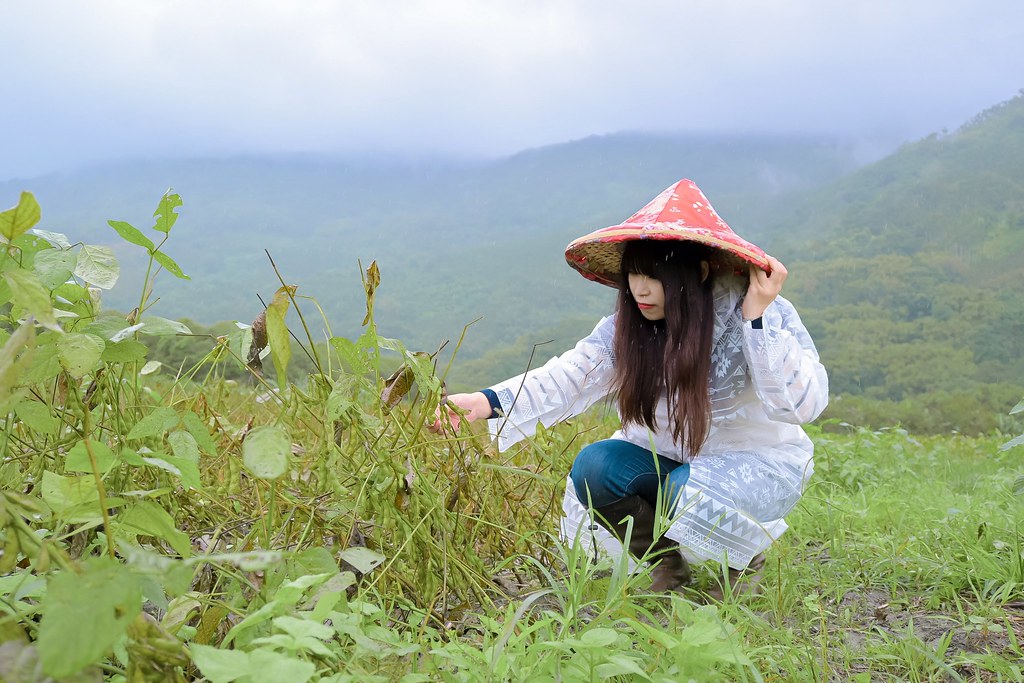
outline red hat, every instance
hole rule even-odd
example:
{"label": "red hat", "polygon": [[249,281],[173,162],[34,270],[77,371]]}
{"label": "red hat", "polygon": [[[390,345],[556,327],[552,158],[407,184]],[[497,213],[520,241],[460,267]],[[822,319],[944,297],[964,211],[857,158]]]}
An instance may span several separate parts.
{"label": "red hat", "polygon": [[586,278],[613,287],[619,287],[622,251],[625,242],[639,239],[695,241],[716,248],[715,259],[728,267],[743,267],[747,262],[770,272],[768,260],[763,250],[738,236],[719,216],[708,200],[693,181],[684,178],[668,188],[623,223],[591,232],[571,242],[566,249],[566,261]]}

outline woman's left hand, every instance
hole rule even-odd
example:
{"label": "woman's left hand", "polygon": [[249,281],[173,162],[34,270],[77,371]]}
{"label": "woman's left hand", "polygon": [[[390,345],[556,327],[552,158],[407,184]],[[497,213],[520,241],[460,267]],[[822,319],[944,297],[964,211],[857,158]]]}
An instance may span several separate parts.
{"label": "woman's left hand", "polygon": [[767,307],[779,295],[788,272],[784,265],[773,257],[767,256],[771,270],[770,274],[761,268],[754,266],[750,266],[749,286],[742,307],[742,315],[744,320],[754,320],[761,317]]}

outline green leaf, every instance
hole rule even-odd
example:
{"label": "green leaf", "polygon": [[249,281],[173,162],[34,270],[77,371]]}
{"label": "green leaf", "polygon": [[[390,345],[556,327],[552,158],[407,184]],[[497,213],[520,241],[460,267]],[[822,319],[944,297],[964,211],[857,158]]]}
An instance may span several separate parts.
{"label": "green leaf", "polygon": [[124,635],[127,627],[141,613],[142,597],[138,583],[130,570],[107,557],[89,559],[81,564],[82,572],[63,571],[51,577],[42,604],[38,641],[38,648],[45,672],[56,679],[70,676],[87,666],[101,661]]}
{"label": "green leaf", "polygon": [[1014,406],[1009,412],[1010,416],[1024,411],[1024,398],[1019,403]]}
{"label": "green leaf", "polygon": [[[92,466],[84,440],[78,442],[68,453],[65,463],[65,471],[74,472],[93,473]],[[100,441],[90,440],[90,446],[95,457],[101,474],[105,474],[118,462],[118,458],[106,444]]]}
{"label": "green leaf", "polygon": [[178,217],[174,210],[184,204],[179,195],[169,190],[162,197],[153,215],[158,218],[152,229],[166,234],[171,230]]}
{"label": "green leaf", "polygon": [[34,260],[34,269],[44,287],[51,290],[66,282],[70,279],[77,261],[76,254],[70,251],[55,249],[47,249],[37,254]]}
{"label": "green leaf", "polygon": [[143,334],[155,336],[171,336],[179,334],[191,334],[191,330],[187,326],[180,322],[154,316],[151,316],[140,319],[143,326],[139,331]]}
{"label": "green leaf", "polygon": [[153,253],[154,259],[164,267],[169,272],[179,279],[190,280],[190,277],[184,273],[178,264],[170,257],[162,251],[157,251]]}
{"label": "green leaf", "polygon": [[177,477],[185,488],[202,489],[198,465],[190,460],[160,453],[154,453],[152,457],[143,458],[145,464],[156,467],[168,472]]}
{"label": "green leaf", "polygon": [[143,344],[135,340],[130,339],[126,339],[118,342],[107,342],[101,357],[104,362],[113,363],[125,363],[142,361],[146,356],[148,352],[148,348]]}
{"label": "green leaf", "polygon": [[49,292],[43,285],[35,273],[21,269],[14,269],[3,272],[3,277],[10,289],[14,303],[24,308],[27,313],[32,315],[45,327],[56,331],[60,330],[56,319]]}
{"label": "green leaf", "polygon": [[358,375],[364,374],[369,371],[370,365],[365,352],[360,346],[348,339],[343,337],[332,337],[329,341],[338,354],[343,363],[348,366],[352,373]]}
{"label": "green leaf", "polygon": [[37,354],[35,327],[29,322],[24,322],[11,335],[0,349],[0,403],[5,403],[10,396],[11,392],[23,379],[22,375],[26,370],[31,370],[34,358]]}
{"label": "green leaf", "polygon": [[296,286],[283,286],[276,291],[272,302],[266,309],[266,324],[268,340],[276,372],[279,388],[283,391],[287,386],[287,377],[286,372],[291,356],[290,337],[284,320],[290,304],[289,294],[295,295]]}
{"label": "green leaf", "polygon": [[56,298],[61,298],[69,302],[74,303],[82,301],[89,300],[90,296],[87,288],[73,282],[68,282],[60,285],[53,290],[53,296]]}
{"label": "green leaf", "polygon": [[179,420],[177,413],[171,407],[159,407],[141,419],[130,431],[127,436],[128,439],[141,439],[161,435],[178,424]]}
{"label": "green leaf", "polygon": [[229,683],[248,674],[249,664],[249,655],[243,651],[220,649],[209,646],[193,643],[189,647],[193,662],[207,680],[211,683]]}
{"label": "green leaf", "polygon": [[48,405],[34,400],[28,400],[18,404],[15,409],[16,416],[32,430],[39,433],[49,435],[55,434],[61,423],[52,413]]}
{"label": "green leaf", "polygon": [[66,235],[37,228],[32,231],[37,235],[45,240],[55,247],[64,250],[69,250],[73,247]]}
{"label": "green leaf", "polygon": [[167,437],[167,441],[170,446],[175,457],[182,458],[198,464],[200,455],[197,441],[188,431],[182,430],[176,430],[169,433]]}
{"label": "green leaf", "polygon": [[69,333],[62,336],[57,342],[58,357],[62,366],[75,378],[81,378],[99,365],[105,345],[103,339],[94,335],[82,333]]}
{"label": "green leaf", "polygon": [[340,557],[351,565],[361,573],[364,574],[368,573],[378,566],[386,559],[385,556],[368,548],[359,546],[355,546],[344,549],[340,554]]}
{"label": "green leaf", "polygon": [[1024,474],[1016,478],[1012,486],[1012,490],[1015,495],[1024,495]]}
{"label": "green leaf", "polygon": [[195,439],[201,449],[210,455],[216,455],[216,444],[209,432],[207,427],[194,412],[188,411],[182,417],[182,421],[188,431]]}
{"label": "green leaf", "polygon": [[140,231],[129,223],[121,221],[109,220],[108,223],[122,238],[132,244],[146,248],[148,252],[152,253],[155,248],[154,243]]}
{"label": "green leaf", "polygon": [[280,427],[274,426],[266,426],[254,429],[248,433],[243,443],[243,462],[247,469],[255,476],[262,479],[271,480],[279,478],[287,472],[291,451],[291,439],[288,433]]}
{"label": "green leaf", "polygon": [[51,379],[59,374],[61,369],[55,344],[45,344],[35,349],[31,362],[21,379],[25,385],[31,385]]}
{"label": "green leaf", "polygon": [[33,194],[24,190],[21,194],[17,205],[0,213],[0,234],[8,240],[12,241],[26,232],[40,220],[41,210]]}
{"label": "green leaf", "polygon": [[86,282],[102,289],[111,289],[117,282],[119,275],[119,268],[116,257],[110,247],[91,245],[83,245],[78,253],[76,266],[73,273]]}
{"label": "green leaf", "polygon": [[118,515],[113,524],[116,533],[126,533],[133,536],[143,535],[156,537],[168,542],[175,551],[184,558],[191,555],[191,547],[188,535],[178,530],[170,514],[154,501],[140,501]]}
{"label": "green leaf", "polygon": [[253,683],[279,683],[284,680],[293,683],[305,683],[317,672],[314,664],[289,656],[272,651],[262,649],[249,653],[250,665],[250,676]]}
{"label": "green leaf", "polygon": [[99,336],[109,341],[118,341],[127,337],[114,338],[129,327],[127,322],[121,315],[103,315],[90,322],[82,331]]}
{"label": "green leaf", "polygon": [[65,477],[45,469],[42,478],[42,498],[56,514],[63,516],[71,512],[80,512],[82,508],[90,508],[96,518],[100,519],[101,515],[98,504],[99,496],[93,475],[72,477]]}

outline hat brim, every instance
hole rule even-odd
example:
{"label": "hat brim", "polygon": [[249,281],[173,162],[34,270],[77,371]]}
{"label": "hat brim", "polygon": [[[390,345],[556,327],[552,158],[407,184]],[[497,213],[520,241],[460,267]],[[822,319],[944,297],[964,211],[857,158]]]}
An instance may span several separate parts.
{"label": "hat brim", "polygon": [[689,241],[700,243],[713,248],[713,260],[717,266],[729,269],[744,269],[748,263],[770,272],[770,265],[766,254],[760,248],[730,232],[723,236],[706,229],[674,226],[669,227],[657,224],[621,224],[592,232],[573,241],[567,246],[565,254],[567,262],[587,279],[609,286],[618,288],[621,278],[621,260],[625,242],[638,240]]}

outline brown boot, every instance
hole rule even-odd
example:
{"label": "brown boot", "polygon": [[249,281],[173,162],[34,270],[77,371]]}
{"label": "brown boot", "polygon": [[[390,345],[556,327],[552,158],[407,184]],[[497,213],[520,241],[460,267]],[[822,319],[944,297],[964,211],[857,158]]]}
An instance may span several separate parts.
{"label": "brown boot", "polygon": [[[760,591],[760,583],[765,562],[765,555],[761,553],[753,557],[747,568],[740,570],[729,568],[727,581],[731,589],[730,593],[734,596],[749,595],[757,595]],[[719,602],[724,600],[725,589],[724,585],[717,585],[705,591],[708,597]]]}
{"label": "brown boot", "polygon": [[651,592],[663,592],[672,590],[690,581],[691,576],[688,562],[681,556],[678,545],[664,537],[654,540],[655,510],[647,501],[638,496],[631,496],[612,504],[594,509],[598,521],[623,543],[626,535],[629,517],[633,517],[633,522],[628,549],[634,557],[640,560],[649,554],[654,567],[651,572],[652,581]]}

